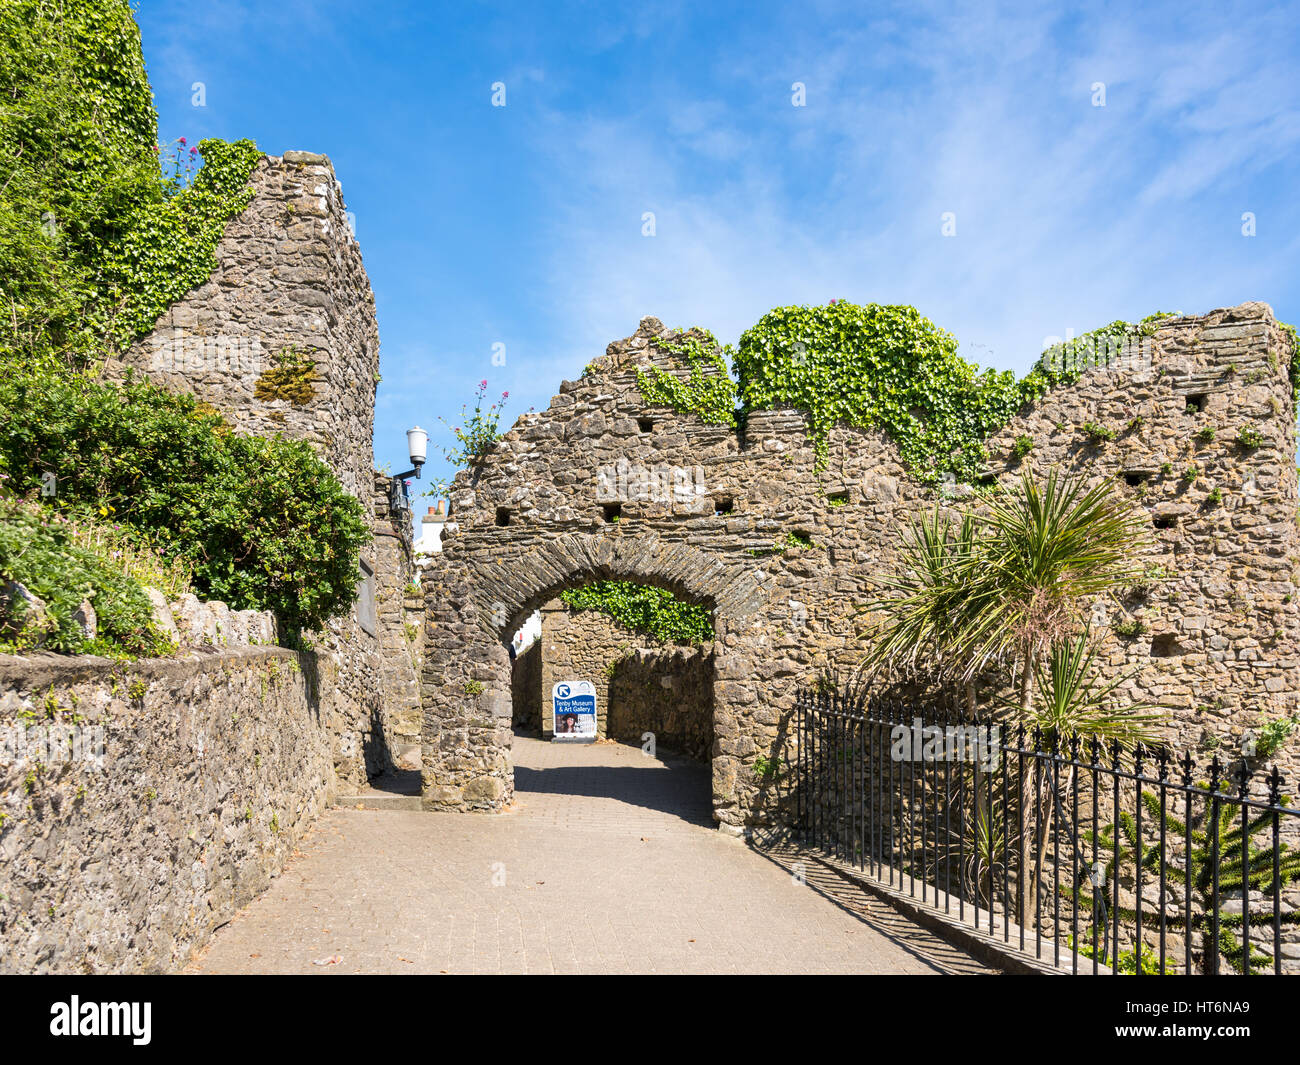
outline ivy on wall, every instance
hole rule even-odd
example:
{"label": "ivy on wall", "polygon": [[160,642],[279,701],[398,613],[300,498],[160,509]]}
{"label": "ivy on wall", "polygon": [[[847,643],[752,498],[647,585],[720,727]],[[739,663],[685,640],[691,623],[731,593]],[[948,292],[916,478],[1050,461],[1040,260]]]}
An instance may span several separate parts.
{"label": "ivy on wall", "polygon": [[836,425],[881,429],[893,439],[905,463],[920,480],[933,484],[947,471],[966,481],[978,476],[985,464],[984,440],[1051,384],[1048,371],[1037,369],[1020,382],[1012,372],[982,371],[957,355],[957,340],[909,306],[859,305],[838,301],[825,306],[775,308],[742,334],[734,359],[744,409],[793,407],[807,412],[819,470],[825,467],[831,429]]}
{"label": "ivy on wall", "polygon": [[697,414],[704,422],[734,426],[736,422],[736,386],[730,375],[727,360],[730,348],[721,348],[711,332],[698,328],[684,332],[682,341],[658,340],[655,345],[661,350],[684,359],[690,371],[688,378],[684,380],[674,374],[653,366],[637,373],[638,386],[646,403],[650,405],[668,405],[679,411]]}
{"label": "ivy on wall", "polygon": [[594,609],[606,614],[628,629],[668,642],[705,642],[713,639],[714,635],[710,611],[704,606],[683,601],[665,589],[623,581],[609,580],[595,582],[561,593],[560,599],[575,610]]}
{"label": "ivy on wall", "polygon": [[246,183],[260,154],[252,143],[206,140],[184,155],[202,154],[204,165],[190,185],[162,172],[154,111],[137,29],[128,0],[11,0],[0,6],[0,355],[56,362],[76,369],[148,332],[167,305],[209,277],[225,224],[243,210],[252,194]]}
{"label": "ivy on wall", "polygon": [[[1011,371],[982,370],[957,355],[957,340],[909,306],[858,305],[836,300],[825,306],[775,308],[742,334],[737,348],[721,347],[707,330],[691,330],[684,341],[659,341],[658,348],[684,359],[691,372],[686,380],[655,367],[638,374],[638,385],[647,404],[665,404],[713,423],[736,424],[753,410],[787,407],[808,412],[818,471],[826,469],[830,432],[836,425],[883,430],[894,441],[905,464],[921,482],[933,484],[950,474],[963,483],[977,480],[986,467],[985,441],[1056,384],[1074,382],[1087,367],[1110,365],[1157,331],[1160,322],[1178,313],[1158,311],[1134,323],[1118,320],[1046,349],[1029,373],[1018,381]],[[1281,324],[1292,343],[1291,379],[1300,387],[1300,351],[1293,326]],[[725,373],[729,353],[738,385]]]}

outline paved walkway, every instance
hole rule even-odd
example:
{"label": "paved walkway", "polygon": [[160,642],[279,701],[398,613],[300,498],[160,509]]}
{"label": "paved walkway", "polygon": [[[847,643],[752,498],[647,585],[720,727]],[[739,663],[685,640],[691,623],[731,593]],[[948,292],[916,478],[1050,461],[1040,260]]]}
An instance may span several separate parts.
{"label": "paved walkway", "polygon": [[700,973],[780,972],[922,973],[987,971],[984,966],[811,862],[803,885],[776,859],[719,834],[710,819],[708,771],[694,764],[647,759],[636,747],[613,744],[566,746],[516,738],[516,803],[500,816],[344,809],[329,810],[275,884],[220,931],[189,971],[208,973],[410,973]]}

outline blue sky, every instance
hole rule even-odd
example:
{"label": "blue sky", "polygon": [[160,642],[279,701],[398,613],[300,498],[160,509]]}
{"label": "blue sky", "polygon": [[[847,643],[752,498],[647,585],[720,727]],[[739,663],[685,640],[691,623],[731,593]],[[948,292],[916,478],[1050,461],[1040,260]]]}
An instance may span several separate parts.
{"label": "blue sky", "polygon": [[[493,395],[510,391],[503,427],[531,406],[545,407],[561,382],[652,313],[671,326],[702,324],[730,343],[772,306],[831,300],[912,304],[960,339],[964,356],[983,365],[1024,372],[1048,338],[1162,310],[1199,312],[1261,298],[1284,320],[1300,321],[1300,165],[1300,7],[1294,4],[984,5],[785,3],[467,3],[141,0],[137,13],[164,140],[249,137],[274,155],[293,148],[328,153],[342,182],[377,300],[382,354],[375,443],[376,462],[405,469],[404,429],[416,422],[431,430],[429,474],[448,473],[434,449],[451,442],[437,415],[452,421],[484,377]],[[492,83],[506,84],[506,107],[492,107]],[[191,105],[193,82],[205,84],[206,107]],[[1255,214],[1256,236],[1242,236],[1243,213]],[[655,236],[642,236],[644,212],[655,213]],[[956,235],[942,235],[944,212],[956,215]],[[492,365],[493,344],[505,344],[505,366]],[[794,82],[805,85],[805,106],[793,106]]]}

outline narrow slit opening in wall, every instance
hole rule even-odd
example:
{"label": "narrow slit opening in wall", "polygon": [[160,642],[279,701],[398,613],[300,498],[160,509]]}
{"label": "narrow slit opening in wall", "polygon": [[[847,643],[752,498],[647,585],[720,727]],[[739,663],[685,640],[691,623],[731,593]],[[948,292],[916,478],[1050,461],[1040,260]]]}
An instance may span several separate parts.
{"label": "narrow slit opening in wall", "polygon": [[1123,477],[1126,484],[1131,487],[1135,487],[1149,481],[1152,475],[1149,471],[1124,471]]}
{"label": "narrow slit opening in wall", "polygon": [[605,522],[609,523],[618,521],[621,517],[621,503],[611,503],[602,505],[603,518]]}
{"label": "narrow slit opening in wall", "polygon": [[640,418],[638,421],[638,427],[640,432],[645,433],[650,433],[653,428],[653,420],[649,418]]}
{"label": "narrow slit opening in wall", "polygon": [[732,514],[734,510],[734,500],[730,497],[715,497],[714,504],[715,516],[719,516]]}
{"label": "narrow slit opening in wall", "polygon": [[1186,395],[1187,413],[1200,413],[1205,412],[1208,406],[1208,393],[1200,393]]}
{"label": "narrow slit opening in wall", "polygon": [[1153,525],[1156,530],[1165,530],[1175,528],[1179,522],[1176,516],[1161,516],[1153,519]]}
{"label": "narrow slit opening in wall", "polygon": [[849,499],[849,494],[847,490],[828,492],[826,497],[829,504],[839,506],[847,503]]}
{"label": "narrow slit opening in wall", "polygon": [[498,526],[508,526],[511,521],[511,513],[508,507],[497,507],[495,523]]}

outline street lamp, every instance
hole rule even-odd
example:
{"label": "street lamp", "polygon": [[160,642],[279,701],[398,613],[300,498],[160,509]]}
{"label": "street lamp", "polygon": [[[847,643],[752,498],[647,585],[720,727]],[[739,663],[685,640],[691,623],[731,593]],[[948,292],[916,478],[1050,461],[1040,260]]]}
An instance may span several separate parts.
{"label": "street lamp", "polygon": [[421,475],[421,469],[426,460],[428,434],[417,425],[406,431],[409,457],[413,468],[395,476],[393,492],[394,498],[394,506],[403,509],[409,509],[409,500],[406,493],[405,478],[412,477],[419,479]]}

